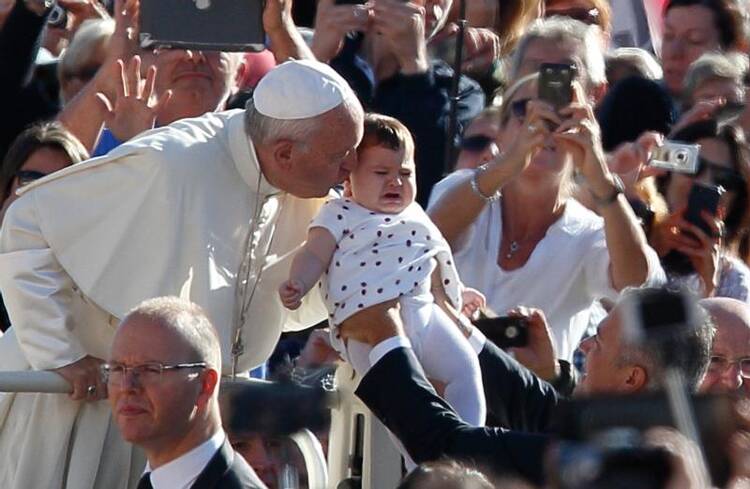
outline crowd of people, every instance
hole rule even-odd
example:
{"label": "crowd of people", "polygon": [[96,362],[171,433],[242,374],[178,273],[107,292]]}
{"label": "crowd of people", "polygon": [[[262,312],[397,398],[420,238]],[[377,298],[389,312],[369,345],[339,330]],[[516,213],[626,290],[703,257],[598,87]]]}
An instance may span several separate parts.
{"label": "crowd of people", "polygon": [[[246,53],[140,46],[141,0],[0,0],[0,94],[6,112],[0,123],[0,371],[49,370],[57,373],[70,385],[70,394],[0,392],[0,487],[14,489],[313,488],[292,445],[267,433],[239,433],[228,423],[221,379],[255,376],[279,379],[348,362],[357,374],[356,394],[389,431],[404,460],[401,488],[750,488],[750,247],[750,61],[750,6],[744,0],[676,0],[632,2],[651,41],[635,47],[613,29],[613,7],[608,0],[371,0],[366,2],[266,0],[262,14],[267,50]],[[504,345],[498,326],[514,340]]]}

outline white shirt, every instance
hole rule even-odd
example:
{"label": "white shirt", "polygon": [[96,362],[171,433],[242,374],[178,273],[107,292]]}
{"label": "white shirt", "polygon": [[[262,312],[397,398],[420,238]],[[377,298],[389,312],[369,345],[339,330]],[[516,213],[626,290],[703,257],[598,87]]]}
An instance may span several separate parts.
{"label": "white shirt", "polygon": [[399,213],[389,214],[374,212],[347,198],[329,199],[309,227],[320,227],[327,230],[337,242],[336,250],[320,283],[332,326],[336,326],[352,315],[370,306],[403,296],[429,294],[431,274],[437,262],[441,272],[441,284],[454,307],[460,311],[462,289],[449,247],[440,232],[417,203],[413,203]]}
{"label": "white shirt", "polygon": [[179,457],[153,470],[150,466],[148,462],[143,474],[150,473],[150,480],[154,489],[189,489],[223,444],[226,438],[225,432],[221,429],[205,442]]}
{"label": "white shirt", "polygon": [[[277,286],[287,278],[292,257],[305,239],[307,226],[326,199],[300,199],[272,187],[261,173],[253,145],[244,131],[244,111],[232,111],[183,120],[148,132],[116,148],[108,155],[66,168],[23,188],[21,197],[15,201],[6,214],[0,234],[0,286],[23,354],[35,369],[51,369],[70,364],[87,354],[106,359],[117,322],[133,307],[146,298],[168,295],[180,296],[202,306],[217,329],[221,342],[225,372],[230,371],[232,346],[237,328],[241,329],[244,350],[237,368],[247,371],[265,360],[272,352],[283,329],[304,329],[326,318],[326,310],[318,293],[308,294],[299,310],[287,311],[278,299]],[[238,304],[249,304],[241,318]],[[239,287],[240,277],[246,277],[246,286]]]}
{"label": "white shirt", "polygon": [[[605,237],[603,219],[570,198],[561,217],[552,224],[527,261],[521,268],[510,271],[503,270],[497,263],[502,236],[502,221],[501,200],[488,204],[463,234],[454,248],[454,256],[462,281],[468,286],[476,288],[486,295],[488,306],[500,315],[517,306],[533,307],[543,310],[549,323],[559,358],[570,361],[588,324],[592,302],[600,297],[615,300],[619,294],[612,285],[609,271],[610,259]],[[460,170],[448,176],[434,187],[430,202],[435,203],[447,190],[471,177],[473,170]],[[664,282],[664,276],[656,253],[649,248],[647,254],[649,272],[647,283]]]}

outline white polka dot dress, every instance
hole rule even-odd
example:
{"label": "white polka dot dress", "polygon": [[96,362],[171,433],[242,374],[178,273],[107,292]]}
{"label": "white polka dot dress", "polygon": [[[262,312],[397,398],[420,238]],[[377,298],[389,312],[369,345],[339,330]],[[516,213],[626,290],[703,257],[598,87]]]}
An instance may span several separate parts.
{"label": "white polka dot dress", "polygon": [[460,310],[462,289],[449,247],[441,233],[418,204],[414,203],[398,214],[387,214],[370,211],[349,199],[332,199],[326,203],[309,226],[326,228],[337,240],[337,247],[327,271],[320,283],[332,326],[336,326],[353,314],[370,306],[406,295],[417,295],[429,289],[430,277],[436,260],[441,269],[443,285],[447,295],[455,307]]}

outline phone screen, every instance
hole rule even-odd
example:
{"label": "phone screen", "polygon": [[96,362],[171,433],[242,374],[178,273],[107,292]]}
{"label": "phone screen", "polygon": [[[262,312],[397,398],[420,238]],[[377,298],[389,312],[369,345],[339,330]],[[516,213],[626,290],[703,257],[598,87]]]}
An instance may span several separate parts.
{"label": "phone screen", "polygon": [[688,206],[685,212],[685,219],[692,224],[702,229],[710,237],[713,233],[712,229],[702,216],[704,211],[713,216],[717,216],[719,202],[724,190],[722,187],[695,182],[692,187],[688,199]]}
{"label": "phone screen", "polygon": [[575,64],[561,64],[545,63],[540,66],[538,88],[538,97],[554,106],[557,110],[571,103],[573,95],[573,89],[572,84],[577,72]]}

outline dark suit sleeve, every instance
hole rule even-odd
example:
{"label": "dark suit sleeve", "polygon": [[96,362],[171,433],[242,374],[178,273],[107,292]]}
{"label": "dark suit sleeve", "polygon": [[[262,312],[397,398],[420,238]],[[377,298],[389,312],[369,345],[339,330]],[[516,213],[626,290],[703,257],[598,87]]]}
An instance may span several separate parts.
{"label": "dark suit sleeve", "polygon": [[267,489],[267,488],[244,459],[233,450],[227,439],[205,467],[191,487],[191,489]]}
{"label": "dark suit sleeve", "polygon": [[534,432],[546,431],[553,411],[559,400],[557,392],[552,385],[540,379],[533,373],[491,342],[488,339],[478,357],[481,369],[488,412],[488,424],[508,428],[512,430]]}
{"label": "dark suit sleeve", "polygon": [[477,428],[464,423],[443,399],[438,396],[427,381],[412,349],[396,348],[384,356],[363,378],[356,393],[380,420],[397,436],[414,460],[419,463],[447,456],[452,458],[468,460],[501,473],[513,472],[538,483],[542,476],[541,468],[545,448],[549,442],[549,437],[511,432],[495,428]]}

